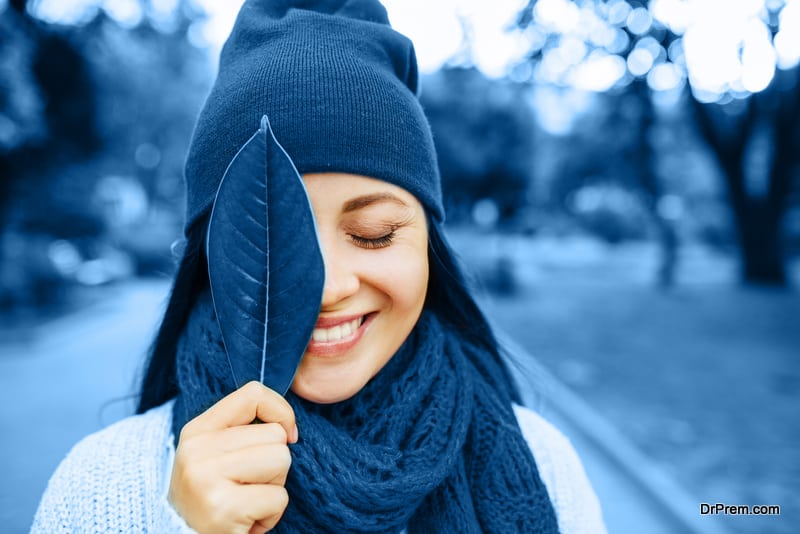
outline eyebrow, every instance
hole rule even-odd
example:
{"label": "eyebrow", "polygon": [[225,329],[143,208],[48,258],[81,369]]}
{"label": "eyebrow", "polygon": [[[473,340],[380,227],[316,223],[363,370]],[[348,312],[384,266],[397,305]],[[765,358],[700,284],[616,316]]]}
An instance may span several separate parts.
{"label": "eyebrow", "polygon": [[343,213],[347,213],[358,210],[373,204],[381,202],[390,202],[395,203],[404,207],[410,207],[403,200],[391,193],[385,192],[376,193],[360,196],[347,201],[344,205],[342,211]]}

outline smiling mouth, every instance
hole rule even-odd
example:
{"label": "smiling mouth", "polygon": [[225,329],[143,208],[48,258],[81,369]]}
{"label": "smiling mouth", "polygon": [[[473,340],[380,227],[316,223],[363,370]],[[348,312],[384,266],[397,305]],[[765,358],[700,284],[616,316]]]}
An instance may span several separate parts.
{"label": "smiling mouth", "polygon": [[348,338],[353,335],[364,322],[366,315],[364,315],[328,328],[314,328],[312,335],[312,340],[318,342],[333,342]]}
{"label": "smiling mouth", "polygon": [[339,318],[320,318],[305,352],[313,354],[332,356],[344,353],[356,344],[360,339],[378,312],[374,312],[363,315]]}

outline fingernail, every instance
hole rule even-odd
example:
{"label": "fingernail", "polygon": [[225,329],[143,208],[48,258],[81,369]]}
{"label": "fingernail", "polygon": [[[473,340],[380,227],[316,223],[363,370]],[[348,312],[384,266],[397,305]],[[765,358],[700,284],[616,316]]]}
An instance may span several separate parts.
{"label": "fingernail", "polygon": [[290,442],[293,443],[297,443],[297,442],[299,438],[299,434],[298,429],[296,424],[295,424],[292,429],[290,435]]}

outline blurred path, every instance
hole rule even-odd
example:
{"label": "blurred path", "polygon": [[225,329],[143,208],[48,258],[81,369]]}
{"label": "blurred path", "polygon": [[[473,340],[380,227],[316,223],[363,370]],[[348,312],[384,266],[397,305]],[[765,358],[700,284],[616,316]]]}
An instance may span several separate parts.
{"label": "blurred path", "polygon": [[[51,473],[70,448],[82,437],[132,412],[133,400],[123,396],[132,391],[157,319],[162,312],[168,284],[161,281],[134,281],[109,288],[108,299],[39,328],[30,341],[0,344],[0,404],[4,407],[0,423],[3,433],[0,449],[3,477],[0,483],[0,522],[4,533],[27,532],[40,496]],[[600,497],[610,534],[639,534],[720,533],[714,518],[701,518],[696,512],[698,504],[655,468],[596,414],[542,368],[530,369],[537,378],[537,389],[547,397],[536,400],[529,391],[528,403],[538,408],[572,440]]]}
{"label": "blurred path", "polygon": [[107,299],[73,314],[38,327],[28,341],[0,345],[0,405],[3,409],[0,421],[3,436],[0,445],[3,475],[0,484],[0,531],[8,534],[27,532],[40,497],[52,472],[73,445],[81,438],[132,412],[134,405],[130,397],[143,357],[153,335],[155,322],[162,312],[161,305],[169,286],[163,281],[136,281],[118,286],[109,287]]}
{"label": "blurred path", "polygon": [[702,534],[723,534],[729,532],[725,525],[731,519],[720,517],[703,517],[699,515],[699,502],[692,497],[660,468],[638,450],[601,415],[570,390],[515,342],[501,332],[500,339],[503,346],[514,354],[520,367],[516,369],[519,382],[533,387],[522,393],[525,404],[533,407],[554,424],[569,438],[579,455],[601,503],[607,528],[610,534]]}

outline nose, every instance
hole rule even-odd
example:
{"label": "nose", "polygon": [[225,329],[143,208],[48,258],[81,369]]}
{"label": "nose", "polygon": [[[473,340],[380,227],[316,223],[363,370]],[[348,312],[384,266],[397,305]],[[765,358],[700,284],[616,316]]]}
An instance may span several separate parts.
{"label": "nose", "polygon": [[322,248],[325,270],[325,281],[322,298],[321,306],[323,309],[334,306],[341,301],[353,295],[358,291],[360,283],[353,262],[349,260],[346,253],[335,250],[335,246],[327,246],[323,243]]}

